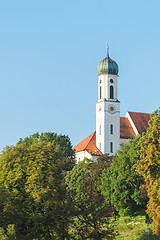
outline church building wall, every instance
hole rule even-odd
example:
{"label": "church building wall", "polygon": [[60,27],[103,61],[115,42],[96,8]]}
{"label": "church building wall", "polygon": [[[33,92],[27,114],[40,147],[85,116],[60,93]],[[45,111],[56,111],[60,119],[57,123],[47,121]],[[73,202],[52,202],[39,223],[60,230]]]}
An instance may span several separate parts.
{"label": "church building wall", "polygon": [[96,161],[96,160],[98,156],[94,155],[92,155],[85,150],[83,151],[76,152],[75,156],[76,154],[75,158],[76,156],[76,161],[77,163],[84,160],[84,158],[86,158],[90,159],[94,161]]}
{"label": "church building wall", "polygon": [[120,145],[122,143],[126,144],[124,143],[130,143],[128,142],[132,139],[124,139],[120,138]]}
{"label": "church building wall", "polygon": [[84,158],[86,158],[90,159],[94,161],[97,159],[97,156],[92,155],[85,150],[83,151],[76,152],[76,159],[77,163],[81,161],[83,161]]}

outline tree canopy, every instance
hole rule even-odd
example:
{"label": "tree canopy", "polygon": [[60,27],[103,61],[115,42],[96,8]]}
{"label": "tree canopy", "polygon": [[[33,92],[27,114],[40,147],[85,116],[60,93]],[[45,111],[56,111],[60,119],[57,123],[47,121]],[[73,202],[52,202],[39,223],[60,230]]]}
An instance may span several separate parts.
{"label": "tree canopy", "polygon": [[67,186],[69,193],[71,197],[73,210],[73,235],[78,236],[77,240],[97,239],[101,240],[102,238],[113,239],[115,232],[114,234],[113,226],[109,225],[108,218],[112,212],[112,208],[105,203],[100,187],[101,185],[101,174],[103,169],[108,166],[110,160],[108,156],[104,155],[95,162],[86,158],[81,162],[80,162],[67,174],[66,179]]}
{"label": "tree canopy", "polygon": [[147,212],[148,212],[153,220],[154,229],[154,233],[158,235],[160,231],[160,111],[158,110],[151,115],[151,118],[149,122],[149,127],[146,132],[142,136],[140,143],[140,160],[137,164],[137,168],[138,172],[142,174],[145,180],[146,184],[145,184],[149,199]]}
{"label": "tree canopy", "polygon": [[65,164],[64,163],[65,169],[67,171],[71,169],[75,163],[74,156],[74,152],[72,149],[72,145],[70,140],[68,136],[60,134],[61,135],[57,135],[57,133],[49,132],[38,134],[40,133],[36,133],[25,138],[24,139],[20,138],[19,143],[18,141],[17,145],[25,142],[28,147],[34,143],[39,141],[43,141],[44,142],[49,143],[49,142],[53,144],[57,152],[61,153],[62,156],[64,156],[64,160]]}
{"label": "tree canopy", "polygon": [[138,205],[143,207],[143,199],[141,198],[141,194],[139,188],[144,181],[142,176],[137,174],[134,164],[135,165],[139,157],[138,151],[139,149],[139,141],[140,135],[135,138],[128,143],[121,145],[121,149],[118,152],[117,156],[113,157],[112,162],[109,167],[104,170],[102,176],[102,191],[104,195],[106,202],[115,208],[115,212],[118,211],[121,216],[128,215],[133,215],[137,211]]}
{"label": "tree canopy", "polygon": [[4,149],[0,157],[0,183],[3,190],[1,193],[8,196],[5,203],[6,204],[0,203],[3,207],[0,210],[4,220],[0,224],[5,229],[9,223],[15,225],[16,236],[18,240],[25,239],[68,239],[69,208],[66,193],[64,177],[66,173],[66,170],[71,170],[75,164],[74,157],[70,141],[67,136],[60,136],[50,133],[44,133],[39,138],[38,134],[35,135],[20,141],[14,146],[8,147]]}

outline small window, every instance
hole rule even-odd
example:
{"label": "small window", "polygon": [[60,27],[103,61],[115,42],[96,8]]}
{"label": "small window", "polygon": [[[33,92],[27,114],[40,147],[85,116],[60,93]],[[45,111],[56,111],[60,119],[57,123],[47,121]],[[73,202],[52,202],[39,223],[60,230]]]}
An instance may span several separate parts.
{"label": "small window", "polygon": [[101,90],[102,92],[101,87],[100,85],[100,87],[100,98],[101,100],[102,96]]}
{"label": "small window", "polygon": [[113,153],[113,142],[110,142],[110,153]]}
{"label": "small window", "polygon": [[113,124],[111,124],[110,127],[110,134],[113,134]]}
{"label": "small window", "polygon": [[101,124],[99,127],[99,135],[101,135]]}
{"label": "small window", "polygon": [[110,99],[113,99],[114,97],[114,87],[112,86],[110,86]]}
{"label": "small window", "polygon": [[110,79],[110,83],[113,83],[115,81],[112,79]]}
{"label": "small window", "polygon": [[100,79],[100,83],[101,85],[101,81]]}

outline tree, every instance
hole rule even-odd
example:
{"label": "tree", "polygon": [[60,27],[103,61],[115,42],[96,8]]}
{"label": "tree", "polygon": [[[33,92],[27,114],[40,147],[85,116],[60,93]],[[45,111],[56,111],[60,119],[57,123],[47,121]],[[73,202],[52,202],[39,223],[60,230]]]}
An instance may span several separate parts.
{"label": "tree", "polygon": [[71,169],[74,166],[75,162],[74,156],[74,152],[72,149],[72,145],[70,140],[68,136],[64,135],[57,135],[57,133],[49,132],[38,134],[40,133],[36,133],[25,138],[24,139],[20,138],[19,142],[16,144],[20,144],[25,142],[27,146],[29,146],[36,142],[41,141],[48,143],[50,143],[49,142],[54,144],[56,151],[61,152],[61,155],[64,156],[64,165],[65,169],[63,170],[67,171]]}
{"label": "tree", "polygon": [[[33,140],[28,143],[25,139],[20,141],[16,146],[6,147],[2,153],[0,159],[0,166],[1,170],[0,175],[0,183],[5,190],[5,194],[9,195],[3,208],[2,214],[7,221],[1,223],[5,229],[7,224],[15,224],[16,235],[17,239],[21,239],[25,240],[32,239],[68,239],[69,215],[69,209],[66,192],[66,188],[64,178],[67,170],[71,170],[74,165],[74,153],[71,148],[69,152],[69,145],[71,146],[70,141],[68,144],[68,138],[56,135],[59,139],[59,144],[54,138],[54,141],[38,138],[35,141],[35,135],[28,138]],[[53,134],[46,133],[40,136],[48,136]]]}
{"label": "tree", "polygon": [[6,231],[4,231],[4,229],[0,227],[0,239],[3,240],[16,240],[15,232],[14,225],[10,225],[12,224],[8,225]]}
{"label": "tree", "polygon": [[100,240],[106,237],[108,239],[113,239],[115,234],[113,228],[109,223],[108,218],[112,214],[112,210],[104,201],[104,199],[100,189],[101,183],[101,174],[103,169],[109,165],[108,161],[110,161],[109,157],[106,155],[100,158],[95,162],[86,158],[80,162],[68,173],[66,177],[66,181],[69,193],[71,197],[72,202],[73,220],[73,225],[72,227],[73,231],[73,235],[76,239],[80,240],[87,239],[91,239]]}
{"label": "tree", "polygon": [[148,194],[149,200],[147,207],[148,207],[147,211],[150,215],[153,220],[154,230],[153,228],[154,232],[157,236],[160,231],[160,111],[156,110],[151,116],[151,118],[149,122],[149,127],[146,132],[142,136],[140,143],[140,159],[137,164],[137,168],[138,172],[142,174],[145,180],[145,186]]}
{"label": "tree", "polygon": [[[117,156],[113,157],[112,162],[109,167],[104,170],[102,176],[102,192],[104,196],[107,203],[115,208],[115,215],[118,211],[121,216],[128,215],[132,215],[136,213],[137,209],[145,207],[144,202],[145,201],[141,198],[141,194],[139,188],[144,182],[143,177],[137,174],[136,170],[134,165],[139,157],[138,153],[139,147],[139,143],[140,135],[135,138],[128,143],[121,145],[121,149],[118,152]],[[115,217],[116,220],[116,215]]]}

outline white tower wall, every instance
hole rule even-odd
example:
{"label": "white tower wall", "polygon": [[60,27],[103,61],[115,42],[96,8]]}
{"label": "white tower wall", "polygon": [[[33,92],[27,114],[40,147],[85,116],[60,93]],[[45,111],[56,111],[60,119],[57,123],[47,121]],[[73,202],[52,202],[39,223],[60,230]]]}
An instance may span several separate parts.
{"label": "white tower wall", "polygon": [[[103,74],[103,75],[98,76],[98,101],[102,99],[110,99],[110,86],[113,86],[114,88],[114,99],[111,100],[113,100],[117,99],[118,93],[117,89],[118,81],[118,76],[116,75]],[[112,78],[114,82],[112,84],[110,81]],[[100,91],[101,93],[101,99],[100,96]]]}
{"label": "white tower wall", "polygon": [[115,154],[119,148],[120,138],[120,102],[118,101],[117,94],[117,87],[118,75],[107,74],[103,74],[98,76],[98,101],[96,105],[96,144],[103,154],[107,153],[111,155]]}

